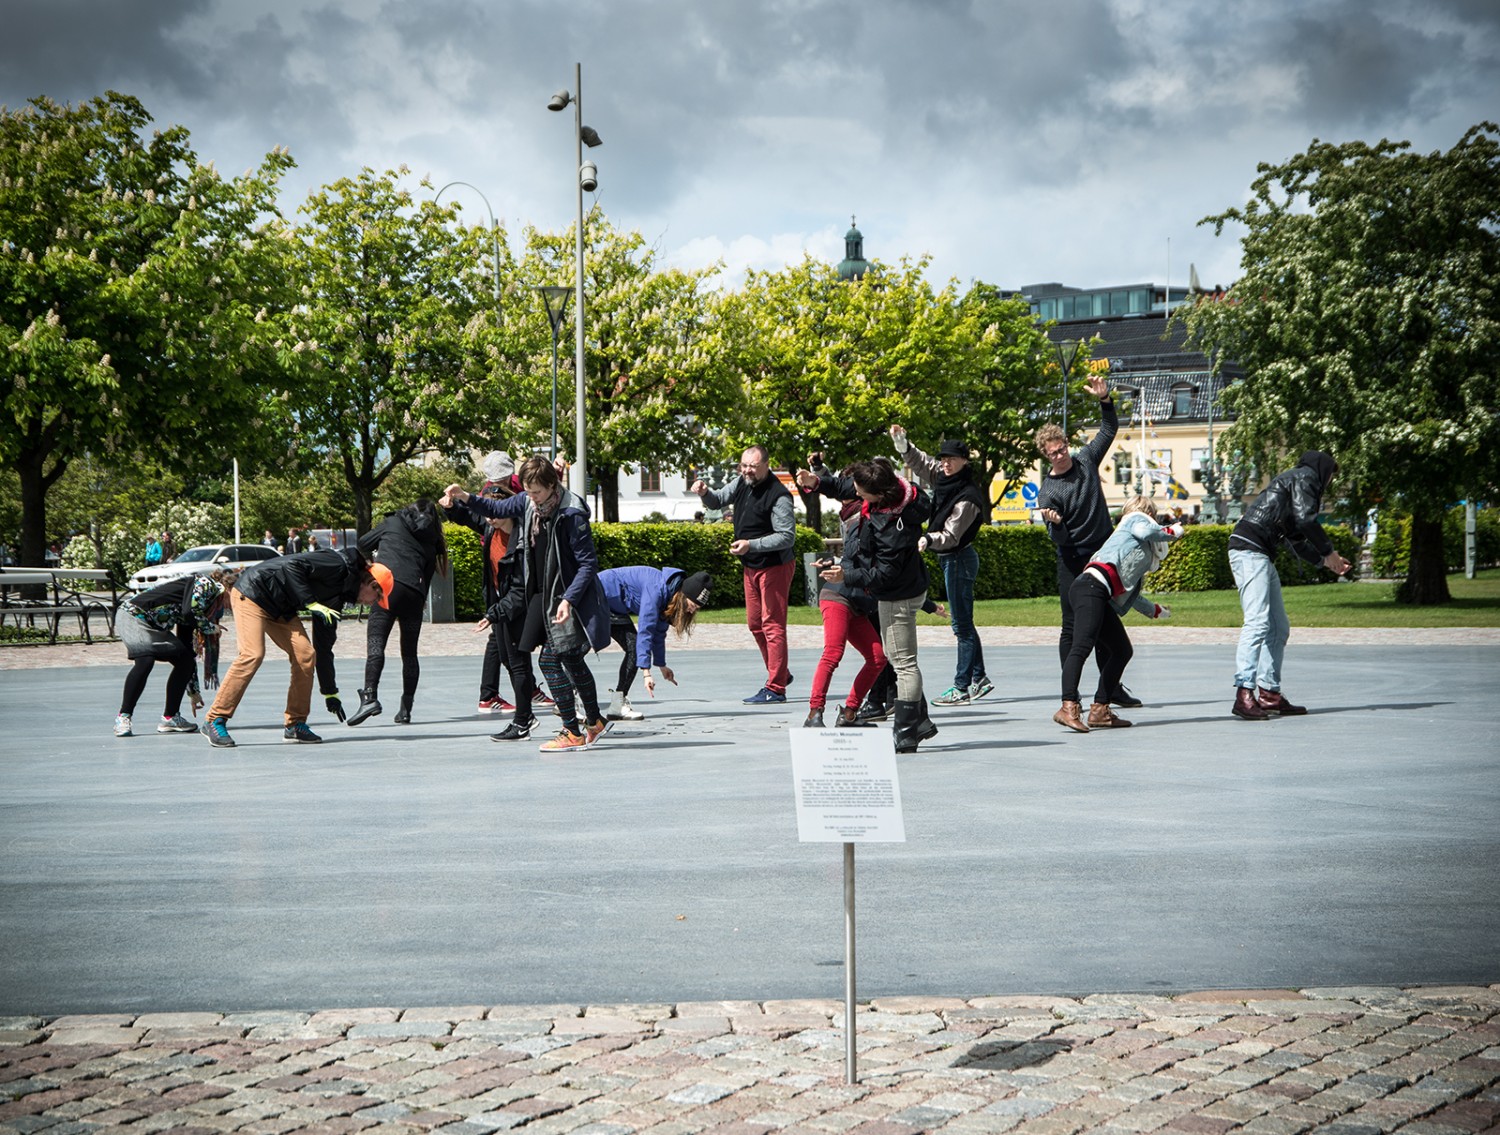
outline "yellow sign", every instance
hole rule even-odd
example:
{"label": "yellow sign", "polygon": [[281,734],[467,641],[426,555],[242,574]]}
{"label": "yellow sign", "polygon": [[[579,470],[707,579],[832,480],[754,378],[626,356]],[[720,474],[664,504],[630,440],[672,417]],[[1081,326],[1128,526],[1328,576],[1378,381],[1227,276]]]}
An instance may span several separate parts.
{"label": "yellow sign", "polygon": [[1029,522],[1034,504],[1036,487],[998,476],[992,483],[991,490],[992,507],[991,518],[993,522],[1006,523]]}

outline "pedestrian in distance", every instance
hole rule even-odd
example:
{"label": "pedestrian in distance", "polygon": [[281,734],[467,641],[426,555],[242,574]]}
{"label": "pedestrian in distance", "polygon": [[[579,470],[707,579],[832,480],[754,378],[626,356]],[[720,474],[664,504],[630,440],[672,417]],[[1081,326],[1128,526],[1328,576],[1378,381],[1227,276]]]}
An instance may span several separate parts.
{"label": "pedestrian in distance", "polygon": [[610,640],[608,607],[603,592],[586,501],[562,486],[557,468],[544,457],[533,456],[522,463],[519,473],[523,494],[502,501],[473,496],[459,484],[448,485],[444,497],[468,505],[481,515],[519,521],[515,537],[524,602],[519,648],[528,653],[542,646],[540,663],[554,697],[564,728],[540,749],[550,751],[591,748],[611,727],[599,708],[596,683],[585,659],[588,651],[602,649]]}
{"label": "pedestrian in distance", "polygon": [[418,650],[423,615],[432,578],[436,572],[447,573],[448,561],[442,521],[432,501],[423,498],[396,511],[359,539],[358,551],[366,559],[384,564],[395,578],[387,603],[372,610],[367,625],[364,683],[359,692],[360,705],[347,719],[351,727],[383,712],[377,690],[384,667],[386,646],[393,625],[399,627],[402,670],[402,696],[394,720],[396,724],[409,724],[420,673]]}
{"label": "pedestrian in distance", "polygon": [[299,535],[299,529],[295,527],[289,528],[285,544],[284,555],[294,555],[300,553],[303,549],[302,541]]}
{"label": "pedestrian in distance", "polygon": [[220,633],[222,616],[227,606],[227,593],[239,573],[218,567],[206,574],[182,576],[129,597],[116,615],[116,630],[133,665],[126,677],[119,711],[115,719],[114,736],[133,737],[133,714],[157,660],[170,664],[162,716],[155,728],[156,733],[197,733],[199,726],[180,714],[182,699],[186,692],[195,715],[203,701],[195,663],[207,643]]}
{"label": "pedestrian in distance", "polygon": [[1262,721],[1273,715],[1290,716],[1306,714],[1306,708],[1289,702],[1281,693],[1283,659],[1291,629],[1273,556],[1283,542],[1301,559],[1342,575],[1350,570],[1350,562],[1336,551],[1318,520],[1324,495],[1339,467],[1332,456],[1322,451],[1306,451],[1294,468],[1277,475],[1248,507],[1230,535],[1228,557],[1242,606],[1243,623],[1236,654],[1235,699],[1231,712],[1240,719]]}
{"label": "pedestrian in distance", "polygon": [[[1054,423],[1045,424],[1035,434],[1036,445],[1047,465],[1042,471],[1037,500],[1038,510],[1054,543],[1057,560],[1056,572],[1062,620],[1059,638],[1059,659],[1065,662],[1071,650],[1074,622],[1070,596],[1074,579],[1111,534],[1113,526],[1098,472],[1117,432],[1118,421],[1106,374],[1096,373],[1089,376],[1086,387],[1101,403],[1102,423],[1092,440],[1077,452],[1070,452],[1067,435]],[[1110,691],[1111,704],[1123,707],[1138,707],[1143,703],[1122,686]],[[1108,646],[1097,644],[1094,658],[1101,668],[1107,664]]]}
{"label": "pedestrian in distance", "polygon": [[[1080,734],[1098,728],[1128,728],[1132,723],[1116,716],[1110,706],[1110,697],[1134,653],[1121,616],[1132,608],[1155,620],[1170,618],[1169,608],[1141,597],[1144,577],[1159,566],[1171,543],[1182,536],[1181,524],[1160,525],[1148,497],[1138,496],[1125,503],[1119,525],[1078,574],[1069,589],[1074,621],[1070,652],[1062,667],[1062,704],[1052,720]],[[1079,686],[1085,661],[1098,648],[1101,654],[1098,685],[1086,722],[1082,719]]]}
{"label": "pedestrian in distance", "polygon": [[678,638],[689,637],[696,614],[710,599],[713,579],[706,571],[688,575],[680,568],[639,565],[605,570],[599,575],[611,616],[611,637],[625,652],[606,715],[610,721],[642,721],[645,715],[631,706],[628,695],[636,673],[643,672],[647,694],[653,698],[656,684],[652,672],[653,665],[665,680],[677,685],[674,670],[665,664],[666,632],[670,627]]}
{"label": "pedestrian in distance", "polygon": [[916,480],[932,492],[933,511],[926,534],[918,541],[919,552],[934,551],[942,570],[952,631],[957,641],[957,660],[953,684],[931,702],[939,706],[968,704],[991,694],[995,688],[986,671],[981,643],[973,617],[979,558],[974,542],[985,521],[988,502],[973,477],[968,444],[952,438],[942,441],[935,459],[911,444],[903,427],[895,423],[889,428],[893,444]]}
{"label": "pedestrian in distance", "polygon": [[[201,728],[213,746],[223,748],[236,746],[226,727],[265,656],[265,642],[268,637],[291,661],[291,673],[284,716],[283,740],[292,743],[319,743],[322,739],[307,726],[315,667],[332,674],[334,635],[319,628],[335,629],[345,603],[354,602],[367,606],[386,606],[395,581],[389,568],[379,564],[367,564],[356,550],[313,552],[264,560],[246,569],[229,592],[239,648]],[[343,708],[333,685],[333,693],[325,693],[330,712],[343,719]],[[311,641],[298,613],[306,608],[313,616],[314,634]]]}
{"label": "pedestrian in distance", "polygon": [[741,455],[738,476],[716,492],[699,479],[689,487],[707,507],[722,510],[732,518],[733,535],[729,550],[742,562],[747,625],[759,649],[766,668],[766,679],[760,690],[742,700],[747,705],[785,704],[787,686],[793,678],[788,669],[787,621],[790,587],[794,572],[795,515],[790,492],[770,470],[768,452],[763,445],[748,446]]}
{"label": "pedestrian in distance", "polygon": [[927,600],[928,574],[917,545],[924,524],[931,515],[931,500],[919,487],[897,476],[889,462],[878,459],[851,464],[845,476],[818,475],[809,470],[798,471],[798,485],[840,501],[861,500],[859,525],[845,544],[842,562],[820,572],[820,577],[831,582],[845,582],[876,600],[883,649],[898,677],[893,738],[897,753],[915,752],[919,744],[939,732],[927,713],[922,677],[917,661],[916,614]]}
{"label": "pedestrian in distance", "polygon": [[271,529],[266,529],[263,536],[262,545],[273,548],[277,547],[277,543]]}

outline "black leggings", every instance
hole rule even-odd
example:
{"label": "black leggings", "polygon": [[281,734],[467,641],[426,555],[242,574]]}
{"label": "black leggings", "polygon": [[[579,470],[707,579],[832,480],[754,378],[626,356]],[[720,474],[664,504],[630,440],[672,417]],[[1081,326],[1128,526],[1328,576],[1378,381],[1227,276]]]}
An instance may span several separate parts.
{"label": "black leggings", "polygon": [[1109,590],[1092,575],[1079,575],[1070,588],[1073,622],[1070,652],[1064,660],[1062,674],[1062,700],[1080,702],[1079,685],[1084,664],[1091,652],[1095,653],[1099,668],[1099,681],[1094,701],[1105,704],[1109,702],[1133,653],[1133,648],[1122,622],[1109,600]]}
{"label": "black leggings", "polygon": [[393,623],[399,627],[402,668],[403,699],[409,701],[414,697],[419,678],[418,644],[426,597],[415,588],[397,581],[390,595],[388,608],[373,607],[367,623],[367,642],[364,689],[373,693],[378,688],[385,661],[385,650]]}
{"label": "black leggings", "polygon": [[623,696],[627,695],[638,670],[636,658],[638,638],[636,627],[633,620],[626,616],[622,619],[612,619],[610,631],[612,640],[623,649],[624,655],[619,669],[616,690]]}
{"label": "black leggings", "polygon": [[[1075,632],[1075,610],[1072,598],[1072,587],[1079,574],[1087,566],[1088,556],[1071,555],[1066,562],[1060,552],[1057,564],[1057,576],[1062,620],[1059,641],[1059,655],[1061,663],[1066,666],[1072,650]],[[1109,655],[1112,643],[1101,640],[1093,644],[1095,658],[1101,673],[1110,665]],[[1117,672],[1123,672],[1126,662],[1120,662]],[[1112,684],[1108,689],[1112,696],[1116,688]]]}
{"label": "black leggings", "polygon": [[598,721],[602,716],[599,709],[596,684],[583,652],[555,653],[549,644],[541,648],[540,665],[554,698],[565,728],[576,734],[582,732],[579,723],[577,700],[582,700],[586,724]]}
{"label": "black leggings", "polygon": [[[183,696],[194,673],[195,659],[192,643],[193,629],[187,626],[178,626],[175,632],[179,647],[168,657],[162,657],[173,667],[167,681],[163,717],[173,717],[179,713]],[[133,715],[157,659],[151,656],[142,656],[134,660],[132,668],[127,674],[123,690],[120,714]]]}

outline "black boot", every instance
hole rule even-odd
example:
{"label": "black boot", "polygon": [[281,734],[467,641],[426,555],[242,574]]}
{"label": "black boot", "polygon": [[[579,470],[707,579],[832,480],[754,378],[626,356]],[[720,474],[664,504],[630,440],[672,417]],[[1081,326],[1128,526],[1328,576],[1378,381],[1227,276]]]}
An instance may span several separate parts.
{"label": "black boot", "polygon": [[412,697],[404,695],[401,699],[399,708],[393,719],[395,724],[411,724]]}
{"label": "black boot", "polygon": [[896,700],[894,710],[895,719],[893,735],[896,753],[914,753],[920,742],[929,739],[938,733],[938,728],[926,713],[925,703]]}
{"label": "black boot", "polygon": [[807,717],[803,724],[803,728],[816,728],[820,729],[825,727],[823,707],[812,707]]}
{"label": "black boot", "polygon": [[868,721],[863,721],[859,719],[857,710],[844,704],[838,708],[838,712],[834,727],[868,727],[873,728],[873,724]]}
{"label": "black boot", "polygon": [[358,690],[360,705],[348,718],[347,722],[348,726],[356,726],[371,717],[381,714],[382,708],[378,698],[376,688]]}

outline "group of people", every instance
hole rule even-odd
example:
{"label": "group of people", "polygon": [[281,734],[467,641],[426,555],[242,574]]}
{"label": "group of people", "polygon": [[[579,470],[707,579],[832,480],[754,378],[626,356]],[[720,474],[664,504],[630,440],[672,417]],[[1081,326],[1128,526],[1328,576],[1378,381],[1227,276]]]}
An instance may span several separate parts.
{"label": "group of people", "polygon": [[[537,706],[552,703],[562,726],[541,750],[592,749],[617,720],[639,720],[628,696],[637,672],[653,694],[657,676],[676,684],[664,652],[667,629],[685,637],[713,590],[709,574],[651,564],[600,570],[587,504],[562,484],[560,463],[533,455],[517,466],[498,450],[484,458],[485,482],[478,494],[452,483],[436,503],[424,499],[391,514],[350,548],[289,553],[234,574],[221,569],[168,582],[131,598],[121,611],[120,634],[132,662],[114,732],[132,736],[132,715],[156,659],[172,665],[158,733],[196,731],[180,710],[184,694],[202,704],[194,659],[205,656],[205,685],[216,685],[216,639],[226,609],[234,613],[239,649],[200,727],[213,746],[233,747],[227,727],[271,640],[290,657],[293,671],[284,714],[284,740],[301,744],[322,740],[306,725],[315,675],[329,712],[352,727],[383,713],[378,690],[391,630],[399,629],[403,687],[394,722],[409,724],[419,678],[418,639],[430,580],[448,565],[441,515],[481,535],[485,613],[475,632],[487,634],[477,709],[514,714],[493,741],[526,741],[537,728]],[[987,513],[962,440],[943,440],[934,458],[915,446],[898,423],[889,432],[906,477],[885,457],[855,462],[835,473],[816,452],[796,475],[797,489],[839,502],[842,554],[818,561],[824,646],[812,683],[805,727],[822,728],[833,674],[851,644],[863,661],[832,724],[860,728],[892,716],[895,749],[908,754],[936,735],[917,658],[916,614],[924,609],[947,615],[958,646],[954,681],[930,702],[941,707],[968,704],[994,692],[973,615],[978,556],[973,543]],[[1074,733],[1130,726],[1113,709],[1143,704],[1121,682],[1133,650],[1121,616],[1133,608],[1152,618],[1169,618],[1170,609],[1141,596],[1142,583],[1184,530],[1136,496],[1112,524],[1098,472],[1118,425],[1106,378],[1095,374],[1088,385],[1101,404],[1102,424],[1091,441],[1075,453],[1057,425],[1043,426],[1034,439],[1045,462],[1037,503],[1054,544],[1060,609],[1061,704],[1053,720]],[[1234,715],[1248,721],[1306,713],[1281,693],[1281,669],[1289,628],[1273,558],[1280,544],[1341,574],[1350,568],[1318,523],[1322,497],[1338,468],[1331,456],[1314,450],[1269,483],[1231,533],[1229,556],[1245,616],[1236,662]],[[761,655],[766,677],[745,705],[784,705],[789,684],[787,625],[795,524],[790,490],[770,470],[767,450],[755,444],[742,453],[737,476],[718,491],[697,480],[691,487],[707,505],[734,518],[730,552],[741,560],[748,627]],[[332,656],[341,614],[350,602],[369,606],[364,676],[356,708],[345,714]],[[614,640],[625,652],[607,707],[586,657]],[[924,551],[934,552],[944,576],[947,609],[930,600]],[[1078,687],[1090,655],[1100,674],[1086,717]],[[530,658],[537,652],[551,698],[540,693]],[[501,668],[509,677],[514,704],[499,696]],[[311,638],[299,617],[311,613]]]}

